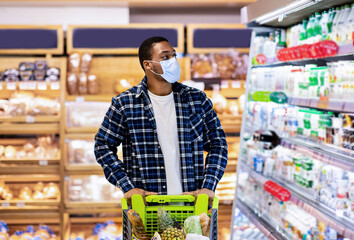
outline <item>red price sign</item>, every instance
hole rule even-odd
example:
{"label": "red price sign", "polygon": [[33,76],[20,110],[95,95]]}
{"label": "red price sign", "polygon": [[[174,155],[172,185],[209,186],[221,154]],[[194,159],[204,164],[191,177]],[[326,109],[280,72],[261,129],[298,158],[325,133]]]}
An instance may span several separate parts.
{"label": "red price sign", "polygon": [[338,50],[338,46],[336,42],[330,40],[327,40],[320,42],[322,51],[324,56],[334,56],[336,55]]}
{"label": "red price sign", "polygon": [[265,55],[263,54],[259,54],[256,56],[256,60],[258,64],[265,64],[267,59]]}

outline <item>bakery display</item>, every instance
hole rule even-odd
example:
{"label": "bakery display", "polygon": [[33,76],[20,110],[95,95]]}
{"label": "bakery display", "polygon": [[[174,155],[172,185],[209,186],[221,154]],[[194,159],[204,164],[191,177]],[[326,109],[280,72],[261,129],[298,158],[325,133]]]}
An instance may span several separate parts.
{"label": "bakery display", "polygon": [[59,81],[60,77],[60,69],[53,67],[49,67],[47,60],[38,60],[34,62],[23,62],[19,63],[18,69],[14,68],[8,68],[2,73],[0,77],[0,81],[10,82],[25,81]]}
{"label": "bakery display", "polygon": [[0,200],[21,200],[25,201],[42,200],[60,200],[60,196],[61,196],[58,184],[51,182],[47,183],[39,182],[35,184],[29,184],[25,186],[19,187],[19,185],[11,185],[7,184],[3,181],[0,181]]}
{"label": "bakery display", "polygon": [[109,220],[103,223],[98,223],[92,228],[91,233],[90,235],[86,232],[80,231],[82,232],[72,232],[70,235],[68,240],[88,240],[107,239],[122,240],[121,230],[121,226],[117,224],[112,220]]}
{"label": "bakery display", "polygon": [[69,179],[67,189],[68,201],[82,201],[95,202],[114,201],[118,202],[123,196],[123,192],[116,187],[112,185],[106,180],[104,176],[94,175],[88,176],[69,176]]}
{"label": "bakery display", "polygon": [[39,96],[35,94],[30,92],[19,91],[14,93],[13,93],[9,99],[4,99],[0,100],[0,116],[24,116],[29,115],[33,116],[48,115],[58,115],[60,111],[60,103],[58,99],[54,99],[46,97]]}
{"label": "bakery display", "polygon": [[110,102],[67,102],[67,126],[74,127],[99,127],[102,122],[108,108],[109,108]]}
{"label": "bakery display", "polygon": [[230,80],[235,79],[241,80],[246,79],[247,71],[248,55],[239,53],[234,51],[221,53],[199,54],[190,54],[189,56],[191,59],[191,65],[192,79],[205,78],[218,78]]}
{"label": "bakery display", "polygon": [[89,94],[99,94],[99,83],[96,75],[90,74],[90,68],[92,60],[92,55],[88,53],[85,53],[81,55],[77,53],[74,53],[69,56],[69,62],[67,78],[67,82],[66,83],[69,96],[70,95],[74,95],[78,94],[82,95]]}
{"label": "bakery display", "polygon": [[52,158],[59,158],[59,145],[58,138],[53,135],[41,135],[36,138],[31,138],[27,139],[25,144],[19,145],[0,145],[0,159],[14,159],[35,158],[41,159]]}
{"label": "bakery display", "polygon": [[0,239],[5,240],[55,240],[58,238],[57,237],[49,226],[44,225],[40,225],[37,227],[35,227],[31,225],[27,226],[28,227],[18,229],[18,226],[10,227],[9,228],[5,221],[0,221]]}

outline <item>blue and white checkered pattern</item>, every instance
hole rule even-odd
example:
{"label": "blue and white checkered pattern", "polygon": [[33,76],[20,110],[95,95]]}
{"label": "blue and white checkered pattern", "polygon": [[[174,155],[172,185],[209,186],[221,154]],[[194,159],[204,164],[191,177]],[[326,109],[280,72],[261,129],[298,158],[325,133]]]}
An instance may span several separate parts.
{"label": "blue and white checkered pattern", "polygon": [[[108,181],[126,192],[136,187],[161,194],[167,194],[167,187],[163,155],[158,140],[153,109],[147,90],[147,81],[146,76],[140,84],[113,98],[112,103],[105,116],[102,124],[95,137],[95,153],[97,161],[102,167]],[[224,172],[227,162],[227,146],[225,134],[210,101],[202,91],[174,82],[173,89],[175,102],[181,161],[181,171],[183,191],[193,191],[203,188],[207,188],[214,191]],[[123,143],[123,162],[117,158],[117,147]],[[203,150],[208,151],[204,169]]]}

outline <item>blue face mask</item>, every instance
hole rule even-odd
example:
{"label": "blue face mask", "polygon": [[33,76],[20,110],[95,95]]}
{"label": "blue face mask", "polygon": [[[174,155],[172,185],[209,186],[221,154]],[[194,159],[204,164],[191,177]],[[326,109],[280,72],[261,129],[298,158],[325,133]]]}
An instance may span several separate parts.
{"label": "blue face mask", "polygon": [[171,59],[158,62],[149,60],[146,60],[150,62],[160,63],[161,67],[162,67],[163,73],[161,74],[157,73],[152,70],[149,70],[152,72],[157,75],[159,75],[164,78],[167,82],[172,83],[173,83],[177,82],[180,78],[181,74],[181,70],[178,62],[176,58],[176,57],[171,58]]}

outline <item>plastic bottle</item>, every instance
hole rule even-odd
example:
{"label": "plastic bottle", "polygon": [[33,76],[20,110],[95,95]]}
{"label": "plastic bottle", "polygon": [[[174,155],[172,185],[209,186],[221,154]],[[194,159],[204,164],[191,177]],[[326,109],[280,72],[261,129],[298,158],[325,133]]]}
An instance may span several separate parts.
{"label": "plastic bottle", "polygon": [[327,39],[330,39],[330,35],[332,32],[333,20],[335,17],[336,13],[336,9],[333,8],[329,10],[328,22],[327,23],[328,34]]}
{"label": "plastic bottle", "polygon": [[306,34],[307,38],[306,42],[307,44],[311,44],[315,42],[313,41],[314,37],[314,32],[315,22],[315,18],[314,16],[310,16],[309,21],[306,28]]}
{"label": "plastic bottle", "polygon": [[354,2],[351,7],[351,11],[349,15],[348,21],[346,25],[347,26],[348,26],[347,36],[347,40],[353,40],[354,28]]}
{"label": "plastic bottle", "polygon": [[307,37],[306,33],[306,29],[308,22],[306,19],[303,19],[302,24],[300,27],[299,42],[300,45],[302,45],[306,43]]}
{"label": "plastic bottle", "polygon": [[321,40],[322,36],[322,30],[320,22],[321,22],[321,15],[317,12],[315,13],[314,30],[314,42],[319,42]]}
{"label": "plastic bottle", "polygon": [[339,19],[342,13],[342,10],[344,10],[344,7],[341,8],[339,7],[336,8],[336,13],[332,22],[332,23],[331,40],[335,41],[336,39],[337,27]]}
{"label": "plastic bottle", "polygon": [[350,13],[351,9],[350,10],[350,5],[345,5],[343,13],[341,17],[338,22],[337,38],[337,42],[341,42],[346,40],[347,30],[348,27],[350,27],[346,24],[349,18]]}
{"label": "plastic bottle", "polygon": [[326,39],[328,34],[328,27],[329,13],[326,11],[325,10],[322,14],[322,17],[320,22],[322,33],[322,39]]}

